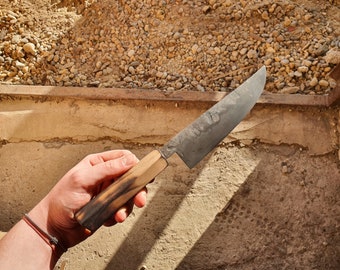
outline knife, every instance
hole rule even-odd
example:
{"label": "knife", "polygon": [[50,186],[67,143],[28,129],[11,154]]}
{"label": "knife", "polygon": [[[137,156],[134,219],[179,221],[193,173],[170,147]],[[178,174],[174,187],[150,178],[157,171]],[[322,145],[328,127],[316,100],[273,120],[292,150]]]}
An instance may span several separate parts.
{"label": "knife", "polygon": [[75,214],[75,218],[82,226],[86,228],[88,233],[93,233],[120,208],[126,203],[168,166],[167,159],[176,152],[189,168],[192,168],[200,161],[224,139],[242,120],[250,111],[256,103],[264,88],[266,80],[266,68],[264,66],[237,88],[217,103],[204,113],[192,123],[177,134],[159,150],[154,150],[148,154],[138,163],[118,179],[106,189],[101,192]]}

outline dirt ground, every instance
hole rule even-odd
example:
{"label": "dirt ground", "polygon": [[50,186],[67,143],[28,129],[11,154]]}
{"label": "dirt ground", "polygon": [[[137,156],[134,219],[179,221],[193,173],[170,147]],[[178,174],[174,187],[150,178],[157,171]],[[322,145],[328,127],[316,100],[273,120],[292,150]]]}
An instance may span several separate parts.
{"label": "dirt ground", "polygon": [[[165,269],[222,269],[233,270],[268,269],[305,269],[340,270],[340,194],[339,147],[321,155],[312,155],[308,148],[283,142],[276,145],[260,142],[255,139],[223,144],[190,172],[177,158],[173,159],[168,170],[161,174],[149,188],[149,201],[146,209],[136,209],[135,214],[121,227],[97,231],[96,236],[66,253],[60,261],[56,269],[132,269],[148,270]],[[159,88],[165,91],[186,90],[211,91],[223,87],[225,92],[243,82],[240,74],[248,76],[261,62],[249,56],[247,65],[235,65],[235,69],[218,70],[205,82],[204,75],[211,66],[202,66],[203,59],[199,70],[190,72],[182,62],[170,62],[161,69],[161,59],[158,66],[137,64],[133,48],[124,47],[125,57],[120,63],[116,58],[98,62],[98,57],[105,55],[105,45],[95,47],[97,51],[82,51],[83,59],[66,60],[70,53],[78,52],[78,43],[69,44],[62,36],[77,37],[71,29],[84,13],[91,17],[86,11],[94,1],[52,1],[48,0],[24,1],[17,0],[0,2],[2,16],[6,17],[15,3],[15,14],[22,14],[24,28],[13,28],[14,33],[29,30],[35,45],[39,44],[41,58],[27,57],[24,64],[28,66],[27,73],[25,67],[16,62],[17,67],[1,77],[1,83],[63,85],[102,87],[120,86],[127,87]],[[11,202],[2,197],[0,201],[2,206],[0,230],[6,231],[21,217],[19,212],[27,211],[54,183],[50,178],[42,189],[34,185],[34,179],[23,179],[30,171],[44,165],[43,158],[46,153],[54,157],[53,162],[63,158],[68,161],[54,168],[51,164],[45,168],[57,178],[86,153],[116,147],[130,148],[141,158],[153,148],[148,145],[113,144],[109,141],[85,142],[78,144],[66,142],[56,145],[37,142],[21,142],[23,149],[17,149],[16,142],[0,145],[1,168],[8,168],[17,160],[22,160],[24,167],[13,172],[1,170],[0,184],[9,188],[10,179],[22,179],[27,194],[33,190],[36,196],[23,205],[23,194],[17,201]],[[335,87],[327,75],[335,63],[328,63],[323,59],[327,51],[340,49],[339,30],[339,1],[312,1],[278,1],[284,7],[302,6],[313,13],[317,20],[322,23],[319,27],[321,38],[315,37],[314,49],[323,49],[322,45],[327,44],[327,50],[316,56],[314,51],[309,52],[316,62],[300,80],[302,61],[295,59],[291,61],[300,65],[281,68],[285,56],[269,67],[272,72],[267,91],[286,93],[321,94],[329,93]],[[166,4],[174,5],[178,2],[186,7],[182,12],[195,8],[195,1],[150,1],[145,2],[165,9]],[[219,8],[215,4],[223,1],[196,1],[202,14]],[[316,138],[313,130],[303,131],[309,142],[319,143],[324,138]],[[138,6],[138,1],[116,1],[127,7]],[[2,21],[1,38],[5,39],[8,32],[4,31],[8,19]],[[275,55],[266,55],[261,61],[275,62]],[[334,111],[334,122],[339,126],[339,112]],[[323,17],[329,18],[331,27],[327,31]],[[51,42],[70,45],[56,49]],[[11,189],[14,195],[21,193],[15,184]],[[295,32],[295,24],[286,26],[297,35],[301,33]],[[318,85],[311,86],[313,77],[317,77]],[[265,17],[263,6],[259,6],[261,16]],[[111,63],[118,63],[119,69],[112,68]],[[118,40],[112,40],[116,47],[119,52]],[[156,13],[161,22],[164,13]],[[240,77],[235,81],[229,82],[234,75]],[[174,49],[166,52],[168,56],[174,54]],[[18,213],[12,213],[13,206],[18,208]],[[168,40],[170,48],[173,41],[171,36]],[[298,136],[289,132],[286,137]],[[100,38],[91,44],[100,44]],[[246,5],[245,1],[240,1],[240,6]],[[194,50],[191,43],[188,50]],[[340,131],[335,129],[334,133],[338,135]],[[301,57],[297,51],[295,57]],[[218,31],[213,28],[207,31]]]}

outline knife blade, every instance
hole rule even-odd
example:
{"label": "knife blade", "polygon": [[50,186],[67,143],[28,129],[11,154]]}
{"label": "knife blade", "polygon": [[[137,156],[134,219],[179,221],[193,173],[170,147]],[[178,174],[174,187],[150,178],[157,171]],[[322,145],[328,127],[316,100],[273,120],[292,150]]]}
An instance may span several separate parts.
{"label": "knife blade", "polygon": [[91,233],[95,231],[120,208],[168,166],[167,159],[176,153],[184,162],[191,169],[200,161],[224,139],[242,120],[250,111],[256,103],[264,88],[266,81],[266,68],[264,66],[237,88],[213,106],[176,135],[159,150],[154,150],[148,154],[137,164],[94,198],[75,214],[76,220]]}

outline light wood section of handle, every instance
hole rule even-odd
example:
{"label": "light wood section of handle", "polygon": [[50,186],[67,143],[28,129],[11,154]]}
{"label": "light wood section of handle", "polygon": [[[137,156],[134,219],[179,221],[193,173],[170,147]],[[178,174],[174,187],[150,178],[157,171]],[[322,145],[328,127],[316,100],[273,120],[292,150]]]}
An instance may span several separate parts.
{"label": "light wood section of handle", "polygon": [[80,224],[92,232],[96,230],[107,220],[113,216],[115,212],[125,204],[129,200],[133,197],[162,171],[167,167],[168,163],[161,155],[159,151],[154,150],[143,158],[140,162],[123,175],[106,189],[103,191],[77,212],[75,217]]}

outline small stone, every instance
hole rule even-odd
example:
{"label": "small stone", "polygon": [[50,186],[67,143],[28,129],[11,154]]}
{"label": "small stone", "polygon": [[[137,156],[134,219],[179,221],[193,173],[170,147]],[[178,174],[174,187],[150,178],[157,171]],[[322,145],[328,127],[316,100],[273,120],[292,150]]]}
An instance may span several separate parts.
{"label": "small stone", "polygon": [[135,68],[133,66],[129,66],[128,71],[130,72],[128,73],[135,74]]}
{"label": "small stone", "polygon": [[184,85],[180,82],[176,82],[175,87],[177,90],[182,88],[183,86]]}
{"label": "small stone", "polygon": [[195,54],[197,53],[199,46],[196,44],[194,44],[191,49],[192,53]]}
{"label": "small stone", "polygon": [[242,55],[245,55],[247,53],[248,49],[246,48],[242,48],[240,51],[241,56]]}
{"label": "small stone", "polygon": [[130,58],[131,57],[134,56],[135,52],[134,50],[129,50],[127,54]]}
{"label": "small stone", "polygon": [[315,50],[314,53],[316,56],[322,56],[326,54],[328,52],[329,48],[326,44],[319,46],[318,49]]}
{"label": "small stone", "polygon": [[330,88],[334,89],[335,87],[336,89],[337,84],[336,80],[335,80],[331,78],[329,80],[329,84]]}
{"label": "small stone", "polygon": [[288,65],[289,64],[289,60],[285,58],[281,60],[281,64],[284,65]]}
{"label": "small stone", "polygon": [[32,43],[26,43],[25,45],[24,43],[23,49],[25,52],[30,54],[34,55],[36,54],[35,45]]}
{"label": "small stone", "polygon": [[271,37],[275,37],[274,38],[279,36],[279,31],[275,30],[273,30],[271,34],[273,36]]}
{"label": "small stone", "polygon": [[299,87],[295,86],[291,87],[286,87],[281,90],[280,89],[280,93],[285,94],[294,94],[298,92],[299,91]]}
{"label": "small stone", "polygon": [[331,50],[327,52],[325,57],[324,57],[326,62],[328,63],[335,64],[339,64],[340,62],[340,51],[332,50]]}
{"label": "small stone", "polygon": [[203,7],[202,10],[204,14],[207,14],[211,9],[211,7],[207,5]]}
{"label": "small stone", "polygon": [[304,29],[306,33],[310,34],[312,31],[313,30],[309,27],[307,25]]}
{"label": "small stone", "polygon": [[130,76],[126,76],[124,79],[124,81],[128,83],[133,81],[133,80]]}
{"label": "small stone", "polygon": [[329,86],[329,82],[326,80],[322,79],[319,81],[319,85],[324,88],[327,88]]}
{"label": "small stone", "polygon": [[88,86],[91,87],[98,87],[100,85],[100,81],[91,81],[93,82],[89,82]]}
{"label": "small stone", "polygon": [[268,47],[266,50],[267,53],[274,53],[277,51],[272,47]]}
{"label": "small stone", "polygon": [[272,63],[272,59],[270,58],[268,59],[266,59],[264,63],[267,67],[268,66]]}
{"label": "small stone", "polygon": [[292,22],[290,18],[286,17],[285,16],[284,22],[284,26],[288,27],[289,26],[290,26]]}
{"label": "small stone", "polygon": [[302,77],[302,73],[299,71],[295,71],[294,74],[295,77]]}
{"label": "small stone", "polygon": [[221,50],[219,47],[215,47],[214,50],[216,54],[220,54]]}
{"label": "small stone", "polygon": [[176,39],[180,39],[181,37],[181,33],[177,32],[175,32],[173,36],[175,40]]}
{"label": "small stone", "polygon": [[100,69],[102,66],[102,62],[101,61],[97,61],[95,65],[96,69]]}
{"label": "small stone", "polygon": [[198,91],[203,92],[205,92],[205,88],[201,85],[199,83],[196,87]]}
{"label": "small stone", "polygon": [[309,70],[307,66],[301,66],[298,68],[298,72],[303,73],[309,72],[307,71]]}
{"label": "small stone", "polygon": [[277,42],[283,42],[284,40],[284,36],[282,35],[280,35],[276,38]]}
{"label": "small stone", "polygon": [[304,14],[304,19],[307,23],[312,17],[313,19],[313,15],[309,13],[305,15]]}
{"label": "small stone", "polygon": [[310,67],[312,64],[312,62],[308,60],[303,60],[302,65],[308,67]]}
{"label": "small stone", "polygon": [[19,68],[21,68],[25,67],[25,64],[17,60],[16,62],[15,60],[15,66]]}
{"label": "small stone", "polygon": [[233,3],[233,1],[231,0],[226,0],[225,3],[226,6],[228,7],[232,5]]}
{"label": "small stone", "polygon": [[258,54],[257,54],[256,50],[252,50],[254,49],[250,50],[249,50],[247,54],[247,56],[250,60],[251,59],[257,58]]}
{"label": "small stone", "polygon": [[265,20],[269,20],[269,16],[267,11],[264,11],[261,15],[262,19]]}
{"label": "small stone", "polygon": [[281,169],[282,173],[287,174],[289,174],[293,172],[293,168],[292,166],[287,163],[289,162],[283,161],[281,164]]}
{"label": "small stone", "polygon": [[130,66],[134,67],[138,67],[140,64],[140,62],[138,61],[135,61],[131,62]]}
{"label": "small stone", "polygon": [[313,77],[309,84],[311,87],[316,87],[314,86],[318,85],[318,79],[315,77]]}
{"label": "small stone", "polygon": [[233,61],[237,61],[238,59],[238,53],[239,55],[238,51],[233,51],[231,54],[230,59]]}
{"label": "small stone", "polygon": [[18,44],[18,42],[19,44],[21,40],[21,36],[19,35],[13,35],[12,39],[12,43]]}
{"label": "small stone", "polygon": [[324,70],[324,72],[327,73],[331,71],[332,69],[332,68],[328,66],[329,67],[325,67]]}

